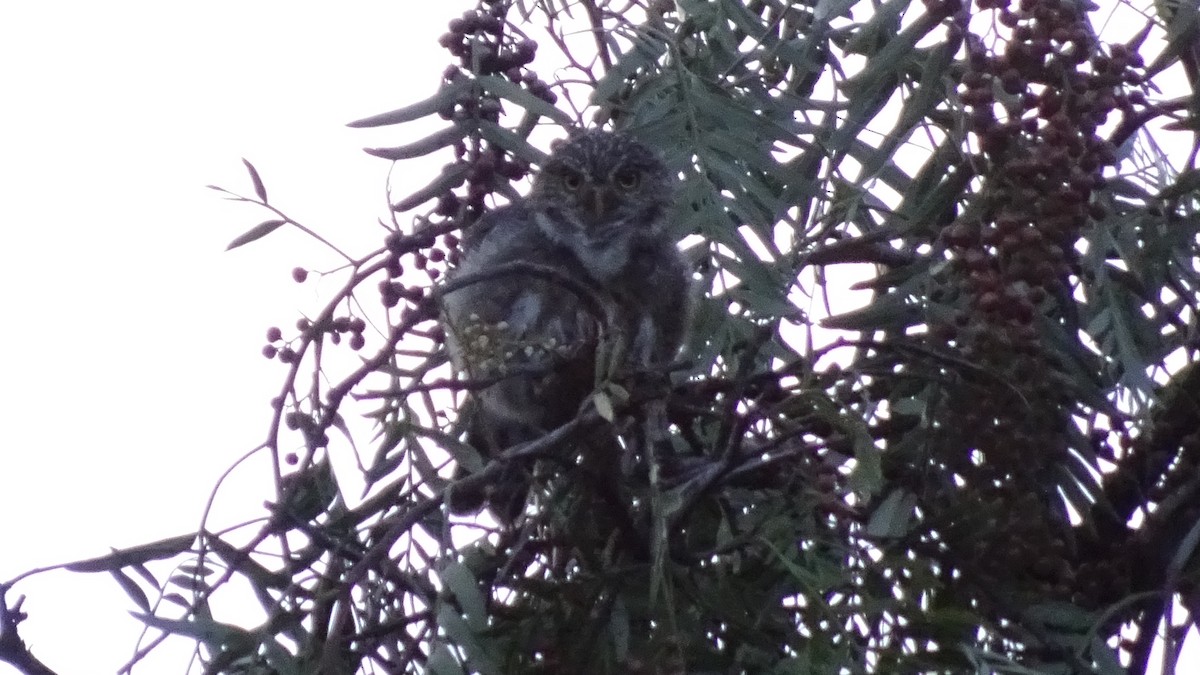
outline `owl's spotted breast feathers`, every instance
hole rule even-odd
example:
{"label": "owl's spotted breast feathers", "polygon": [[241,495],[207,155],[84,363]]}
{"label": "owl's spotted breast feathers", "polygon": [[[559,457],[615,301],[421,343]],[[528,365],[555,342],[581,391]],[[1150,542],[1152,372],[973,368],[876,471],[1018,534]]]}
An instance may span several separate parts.
{"label": "owl's spotted breast feathers", "polygon": [[[527,262],[549,267],[614,305],[618,332],[628,338],[627,360],[634,369],[670,359],[679,349],[688,315],[690,272],[664,221],[673,196],[670,174],[652,151],[626,135],[592,130],[572,137],[557,147],[534,180],[530,196],[489,213],[464,236],[464,259],[451,278],[489,271],[511,262]],[[499,275],[448,293],[444,302],[444,318],[455,369],[474,379],[498,381],[473,393],[474,409],[469,440],[491,451],[534,438],[572,418],[593,389],[598,334],[604,321],[576,291],[543,276],[516,273]]]}

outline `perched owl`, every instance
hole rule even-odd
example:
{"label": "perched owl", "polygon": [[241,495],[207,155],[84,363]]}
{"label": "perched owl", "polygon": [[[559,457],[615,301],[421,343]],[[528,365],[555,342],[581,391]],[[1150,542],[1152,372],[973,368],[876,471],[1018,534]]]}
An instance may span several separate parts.
{"label": "perched owl", "polygon": [[[522,261],[550,267],[603,298],[617,312],[608,333],[621,337],[625,366],[634,367],[670,362],[680,348],[688,316],[690,272],[665,222],[671,203],[674,180],[653,151],[625,134],[588,130],[559,143],[534,179],[530,195],[485,216],[466,236],[464,256],[452,279],[490,270],[506,263]],[[535,438],[573,418],[594,387],[598,340],[606,321],[577,290],[555,280],[526,274],[508,274],[466,286],[445,296],[443,318],[454,367],[470,380],[495,382],[471,395],[468,441],[487,456]],[[525,504],[525,477],[508,470],[497,482],[490,501],[494,510],[508,511],[510,521]],[[459,512],[481,508],[482,496],[465,495],[450,503]]]}

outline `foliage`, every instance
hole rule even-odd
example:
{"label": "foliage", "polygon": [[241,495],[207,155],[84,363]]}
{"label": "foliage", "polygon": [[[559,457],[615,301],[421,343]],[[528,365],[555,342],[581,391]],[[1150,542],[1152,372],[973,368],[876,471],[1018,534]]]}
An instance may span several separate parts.
{"label": "foliage", "polygon": [[[1124,4],[1098,9],[1083,0],[887,0],[485,1],[452,23],[440,42],[454,60],[431,97],[353,126],[399,125],[440,115],[444,129],[402,146],[368,151],[399,163],[430,155],[448,158],[438,176],[395,201],[392,229],[380,249],[348,260],[343,288],[292,337],[272,328],[264,353],[288,368],[264,451],[274,457],[278,497],[254,538],[240,544],[210,530],[73,565],[80,572],[112,572],[141,609],[149,629],[196,638],[206,672],[985,673],[1146,673],[1154,641],[1162,640],[1168,670],[1196,614],[1200,523],[1200,370],[1191,364],[1197,327],[1198,151],[1168,152],[1199,130],[1200,11],[1186,3],[1155,3],[1123,43],[1100,39],[1096,21]],[[488,206],[518,194],[519,181],[545,157],[538,145],[589,116],[653,143],[682,178],[674,218],[704,291],[684,364],[664,364],[674,385],[641,372],[607,381],[572,423],[489,462],[460,440],[453,410],[472,385],[449,375],[437,320],[442,274],[457,261],[459,236]],[[442,504],[457,464],[473,472],[459,482],[487,483],[512,464],[533,472],[539,487],[526,514],[512,527],[449,515]],[[248,582],[268,618],[252,630],[215,618],[209,600],[235,576]],[[616,472],[574,451],[591,429],[609,424],[641,442]],[[249,164],[254,197],[272,216],[232,242],[240,246],[297,223],[269,204],[262,180]],[[533,32],[541,30],[554,47],[536,61],[554,80],[536,75]],[[186,559],[166,582],[147,568],[151,560]],[[367,354],[350,366],[332,357],[341,342]],[[361,458],[363,415],[374,423],[373,453]],[[852,308],[851,289],[870,292],[869,301]],[[367,496],[354,500],[347,487],[364,483]]]}

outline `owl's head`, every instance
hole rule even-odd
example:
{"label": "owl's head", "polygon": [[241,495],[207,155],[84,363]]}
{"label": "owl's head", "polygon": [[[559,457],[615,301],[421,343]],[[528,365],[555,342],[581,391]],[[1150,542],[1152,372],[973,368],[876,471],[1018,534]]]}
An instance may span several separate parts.
{"label": "owl's head", "polygon": [[602,246],[615,240],[662,229],[663,217],[672,198],[672,186],[666,167],[652,150],[626,134],[589,129],[558,143],[534,181],[529,199],[544,218],[543,227],[552,228],[557,238],[575,243]]}

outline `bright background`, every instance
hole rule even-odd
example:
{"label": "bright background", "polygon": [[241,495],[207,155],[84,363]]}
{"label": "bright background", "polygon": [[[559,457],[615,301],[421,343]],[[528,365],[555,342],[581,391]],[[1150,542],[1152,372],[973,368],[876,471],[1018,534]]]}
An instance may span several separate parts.
{"label": "bright background", "polygon": [[[204,503],[222,471],[263,439],[283,367],[259,355],[267,326],[280,325],[286,334],[301,311],[317,309],[321,283],[293,284],[290,269],[332,260],[304,236],[288,230],[227,254],[225,244],[269,215],[252,207],[224,202],[207,183],[253,194],[240,157],[258,167],[273,204],[354,254],[378,246],[388,163],[361,153],[361,146],[395,146],[432,130],[428,127],[351,130],[344,123],[410,103],[433,92],[448,55],[435,45],[449,18],[466,9],[470,2],[219,0],[197,3],[71,0],[57,3],[6,3],[0,11],[0,279],[3,315],[0,325],[0,486],[0,582],[34,567],[75,560],[196,530]],[[27,595],[22,635],[40,658],[63,675],[114,672],[131,657],[141,625],[127,614],[134,606],[110,577],[54,572],[25,580],[9,596]],[[214,516],[219,523],[257,512],[269,492],[262,472],[243,471],[223,491]],[[179,644],[158,654],[134,672],[181,672],[189,647]],[[408,166],[395,185],[416,187],[429,179]]]}
{"label": "bright background", "polygon": [[[0,481],[0,582],[34,567],[73,560],[196,530],[205,501],[223,470],[263,440],[284,367],[259,355],[267,326],[280,324],[288,334],[301,310],[317,310],[321,283],[294,284],[291,267],[332,260],[301,234],[282,230],[246,248],[223,252],[229,240],[270,216],[254,207],[222,201],[207,183],[253,194],[241,157],[258,167],[273,204],[353,253],[369,251],[383,241],[376,218],[388,216],[384,191],[389,163],[361,153],[363,146],[391,146],[430,129],[349,130],[347,122],[398,107],[434,92],[448,55],[435,44],[450,17],[466,9],[467,2],[220,0],[197,3],[75,1],[62,3],[5,3],[0,12],[0,273],[4,313],[0,323]],[[54,572],[19,583],[8,600],[27,594],[22,635],[37,656],[63,675],[114,672],[130,658],[141,626],[127,612],[135,607],[109,576]],[[269,473],[246,471],[218,503],[218,521],[260,512]],[[180,673],[187,649],[180,647],[134,672]],[[427,181],[429,174],[413,176],[413,188]]]}

